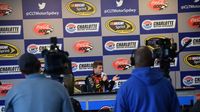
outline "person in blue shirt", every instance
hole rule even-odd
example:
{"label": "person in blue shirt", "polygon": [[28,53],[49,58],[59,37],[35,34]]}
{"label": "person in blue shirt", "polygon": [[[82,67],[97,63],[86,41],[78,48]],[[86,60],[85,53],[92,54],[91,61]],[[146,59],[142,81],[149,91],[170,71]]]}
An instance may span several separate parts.
{"label": "person in blue shirt", "polygon": [[148,47],[142,46],[136,50],[134,57],[135,59],[135,68],[132,72],[131,77],[122,85],[117,94],[116,101],[114,109],[115,112],[180,112],[180,107],[178,99],[175,91],[172,85],[171,86],[171,82],[164,77],[164,73],[161,72],[157,69],[151,68],[154,62],[153,63],[152,53],[150,49]]}
{"label": "person in blue shirt", "polygon": [[18,62],[21,72],[26,75],[24,76],[26,77],[23,81],[16,85],[8,91],[7,95],[5,98],[5,112],[74,112],[68,93],[68,92],[62,84],[56,81],[49,79],[48,79],[44,76],[46,75],[40,74],[40,67],[41,65],[39,61],[34,55],[29,53],[25,53],[19,58]]}

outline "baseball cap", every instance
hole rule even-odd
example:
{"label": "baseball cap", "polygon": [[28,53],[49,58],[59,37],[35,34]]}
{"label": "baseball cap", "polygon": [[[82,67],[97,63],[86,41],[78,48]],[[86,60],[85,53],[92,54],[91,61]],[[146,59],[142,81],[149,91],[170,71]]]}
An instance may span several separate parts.
{"label": "baseball cap", "polygon": [[18,61],[18,64],[20,68],[20,70],[27,71],[32,71],[37,70],[38,67],[40,67],[40,65],[39,61],[36,56],[30,53],[23,53],[25,54],[21,55]]}

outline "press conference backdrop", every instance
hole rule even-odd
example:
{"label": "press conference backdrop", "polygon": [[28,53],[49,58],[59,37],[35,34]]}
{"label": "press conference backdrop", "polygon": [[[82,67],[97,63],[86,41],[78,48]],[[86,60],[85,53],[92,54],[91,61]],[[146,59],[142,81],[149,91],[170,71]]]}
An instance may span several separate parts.
{"label": "press conference backdrop", "polygon": [[[178,50],[190,39],[192,40],[191,44],[179,54],[179,56],[175,58],[175,63],[171,63],[170,77],[171,76],[173,85],[177,88],[190,87],[194,87],[200,89],[200,6],[200,0],[0,0],[0,79],[2,83],[1,88],[0,99],[3,99],[8,89],[25,78],[21,75],[17,63],[19,56],[26,52],[34,54],[42,60],[41,51],[45,49],[49,49],[50,43],[50,37],[58,37],[58,45],[60,49],[69,52],[72,62],[73,72],[76,78],[78,85],[78,81],[84,80],[85,76],[92,74],[92,63],[96,60],[102,60],[104,65],[104,72],[108,74],[111,78],[114,74],[119,74],[120,78],[117,87],[129,77],[133,67],[130,66],[130,57],[132,52],[142,45],[145,45],[145,40],[151,40],[153,47],[153,42],[158,39],[167,38],[173,39],[178,45]],[[160,66],[155,64],[155,68]]]}

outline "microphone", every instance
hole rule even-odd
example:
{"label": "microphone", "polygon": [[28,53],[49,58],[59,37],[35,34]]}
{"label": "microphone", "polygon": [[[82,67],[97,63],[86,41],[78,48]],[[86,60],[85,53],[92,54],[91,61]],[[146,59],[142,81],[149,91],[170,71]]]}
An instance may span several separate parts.
{"label": "microphone", "polygon": [[106,74],[107,73],[101,72],[101,77],[102,79],[105,75],[106,77]]}

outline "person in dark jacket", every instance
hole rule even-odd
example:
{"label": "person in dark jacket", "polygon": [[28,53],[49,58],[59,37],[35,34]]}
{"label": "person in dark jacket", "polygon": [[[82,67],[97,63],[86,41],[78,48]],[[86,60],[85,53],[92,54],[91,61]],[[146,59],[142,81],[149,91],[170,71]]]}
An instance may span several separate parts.
{"label": "person in dark jacket", "polygon": [[108,80],[108,76],[104,73],[103,72],[103,65],[101,61],[95,61],[93,64],[93,74],[85,78],[87,79],[85,80],[87,92],[107,92],[112,91],[114,85],[116,80],[117,80],[120,78],[116,75],[114,76],[111,81]]}
{"label": "person in dark jacket", "polygon": [[152,54],[151,50],[147,47],[144,47],[144,46],[137,49],[134,56],[135,60],[135,69],[133,69],[131,76],[121,87],[117,94],[116,100],[115,107],[114,111],[117,112],[180,112],[180,108],[178,99],[176,93],[169,80],[168,80],[164,77],[164,73],[160,72],[160,70],[150,67],[152,66],[154,61],[152,58]]}

